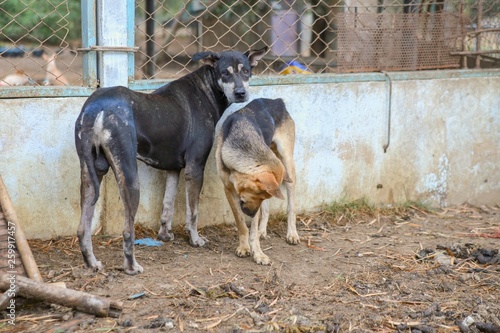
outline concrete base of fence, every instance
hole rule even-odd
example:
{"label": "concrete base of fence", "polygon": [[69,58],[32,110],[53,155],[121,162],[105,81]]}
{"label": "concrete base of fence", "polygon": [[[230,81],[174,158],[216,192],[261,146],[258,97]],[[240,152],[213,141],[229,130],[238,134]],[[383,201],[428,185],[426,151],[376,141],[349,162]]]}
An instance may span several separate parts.
{"label": "concrete base of fence", "polygon": [[[323,204],[341,200],[365,198],[372,203],[387,205],[415,201],[437,206],[455,205],[467,202],[478,205],[499,203],[500,190],[500,71],[475,71],[473,76],[466,71],[449,71],[422,73],[403,73],[392,79],[392,90],[389,96],[389,83],[381,73],[376,81],[359,80],[359,76],[322,75],[316,82],[295,82],[287,77],[288,84],[281,84],[282,76],[269,85],[252,87],[253,97],[283,97],[296,124],[296,133],[297,209],[302,212],[316,210]],[[28,238],[45,238],[76,234],[80,216],[80,169],[74,146],[74,122],[86,98],[65,98],[0,99],[0,171]],[[218,178],[212,152],[207,165],[199,212],[200,226],[223,223],[232,223],[233,219]],[[137,222],[157,229],[159,223],[165,178],[163,172],[150,168],[139,162],[141,193]],[[97,205],[95,228],[101,227],[106,234],[121,234],[123,221],[122,208],[114,178],[109,174],[104,182],[102,196]],[[184,186],[181,182],[177,196],[175,224],[185,221]],[[285,211],[285,202],[273,199],[272,212]],[[228,113],[242,106],[234,105]]]}

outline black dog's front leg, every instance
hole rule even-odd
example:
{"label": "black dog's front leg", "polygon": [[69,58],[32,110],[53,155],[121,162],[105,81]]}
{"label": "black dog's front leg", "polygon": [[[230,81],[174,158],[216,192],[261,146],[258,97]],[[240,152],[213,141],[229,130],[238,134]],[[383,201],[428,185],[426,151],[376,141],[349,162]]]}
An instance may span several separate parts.
{"label": "black dog's front leg", "polygon": [[174,207],[177,191],[179,180],[180,171],[167,171],[166,177],[165,194],[164,192],[163,206],[160,224],[160,228],[158,234],[158,239],[165,241],[170,241],[174,240],[174,235],[172,232],[172,224],[174,213]]}
{"label": "black dog's front leg", "polygon": [[199,199],[203,183],[203,174],[204,168],[204,164],[192,167],[187,166],[185,171],[186,189],[186,223],[185,228],[189,235],[191,247],[200,247],[204,246],[207,240],[199,236],[198,231],[198,211]]}

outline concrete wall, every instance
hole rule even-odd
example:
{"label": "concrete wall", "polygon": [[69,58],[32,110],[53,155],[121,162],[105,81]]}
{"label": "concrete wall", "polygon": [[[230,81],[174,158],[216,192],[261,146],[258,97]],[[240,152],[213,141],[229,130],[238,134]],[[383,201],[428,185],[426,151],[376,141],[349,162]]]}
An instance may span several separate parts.
{"label": "concrete wall", "polygon": [[[393,204],[414,200],[437,206],[460,204],[466,201],[477,205],[499,203],[500,194],[500,71],[445,71],[390,74],[393,94],[389,94],[389,80],[383,74],[306,76],[295,79],[284,77],[272,79],[254,78],[253,97],[283,97],[296,124],[297,207],[299,211],[316,210],[323,204],[342,199],[352,200],[364,197],[373,203]],[[59,98],[0,99],[0,171],[28,238],[44,238],[75,234],[79,220],[79,163],[74,147],[74,123],[86,97]],[[201,226],[217,223],[232,223],[233,219],[216,172],[212,154],[207,166],[199,216]],[[164,185],[164,173],[140,164],[141,202],[136,222],[158,228]],[[108,175],[103,188],[103,195],[97,204],[100,215],[95,220],[95,228],[102,226],[105,233],[122,234],[122,209],[114,178]],[[181,183],[177,197],[175,223],[185,223],[185,184]],[[273,199],[273,211],[285,210],[284,202]],[[390,135],[390,145],[385,153],[384,148]],[[229,111],[242,106],[236,104]]]}

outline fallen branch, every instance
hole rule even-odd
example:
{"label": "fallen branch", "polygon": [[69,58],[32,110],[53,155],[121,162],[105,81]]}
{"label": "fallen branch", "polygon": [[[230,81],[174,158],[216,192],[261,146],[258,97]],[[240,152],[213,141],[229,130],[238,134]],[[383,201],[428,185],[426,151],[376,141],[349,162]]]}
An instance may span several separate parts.
{"label": "fallen branch", "polygon": [[32,279],[38,282],[43,282],[42,278],[29,245],[20,224],[4,183],[2,178],[0,175],[0,205],[9,226],[13,223],[13,228],[16,246],[27,274]]}
{"label": "fallen branch", "polygon": [[[22,276],[15,276],[15,285],[17,289],[17,294],[26,298],[30,298],[73,308],[79,311],[88,313],[103,317],[111,317],[118,318],[123,308],[123,302],[104,299],[97,296],[82,292],[64,288],[55,285],[40,283]],[[0,275],[0,290],[4,291],[9,290],[12,280],[10,275]]]}

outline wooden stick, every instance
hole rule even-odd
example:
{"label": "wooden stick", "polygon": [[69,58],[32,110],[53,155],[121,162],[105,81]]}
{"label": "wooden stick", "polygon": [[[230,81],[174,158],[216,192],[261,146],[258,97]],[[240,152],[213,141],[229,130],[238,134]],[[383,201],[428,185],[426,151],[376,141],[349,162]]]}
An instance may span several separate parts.
{"label": "wooden stick", "polygon": [[10,290],[6,290],[3,294],[0,295],[0,310],[5,310],[9,303],[11,299],[15,296],[16,290],[17,289],[12,290],[8,289]]}
{"label": "wooden stick", "polygon": [[2,178],[0,175],[0,205],[6,220],[15,224],[15,229],[14,231],[16,246],[22,261],[28,277],[38,282],[43,282],[41,275],[21,226],[19,222],[15,211]]}
{"label": "wooden stick", "polygon": [[0,275],[0,290],[4,291],[9,290],[11,283],[16,285],[17,294],[24,297],[35,299],[49,303],[53,303],[73,308],[79,311],[88,313],[103,317],[111,317],[118,318],[123,308],[123,302],[105,299],[91,294],[70,289],[62,288],[56,285],[40,283],[22,276],[14,276],[15,281],[10,281],[14,278],[8,274]]}

